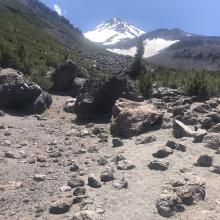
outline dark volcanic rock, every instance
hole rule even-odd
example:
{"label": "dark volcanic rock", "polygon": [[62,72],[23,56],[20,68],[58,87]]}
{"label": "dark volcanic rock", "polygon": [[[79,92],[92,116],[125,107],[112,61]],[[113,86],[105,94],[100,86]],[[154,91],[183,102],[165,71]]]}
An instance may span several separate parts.
{"label": "dark volcanic rock", "polygon": [[68,199],[61,199],[51,204],[50,209],[49,207],[49,212],[52,214],[63,214],[69,211],[69,210],[72,205],[72,201]]}
{"label": "dark volcanic rock", "polygon": [[23,74],[15,70],[11,69],[2,69],[0,72],[0,107],[8,109],[23,111],[32,113],[39,114],[43,112],[48,108],[49,108],[52,103],[52,99],[50,95],[42,90],[39,86],[34,83],[24,79]]}
{"label": "dark volcanic rock", "polygon": [[101,172],[100,178],[102,182],[108,182],[114,180],[115,178],[112,171],[111,170],[108,170],[104,171],[102,174]]}
{"label": "dark volcanic rock", "polygon": [[113,106],[116,100],[122,97],[133,100],[139,101],[142,98],[138,94],[134,88],[133,84],[126,77],[122,76],[110,76],[99,79],[95,79],[87,80],[77,96],[76,103],[76,112],[78,119],[92,119],[96,117],[105,116],[111,116]]}
{"label": "dark volcanic rock", "polygon": [[72,83],[77,74],[77,65],[71,60],[66,60],[65,63],[61,64],[56,70],[53,74],[52,77],[54,84],[52,89],[56,91],[65,91],[71,89],[72,85]]}
{"label": "dark volcanic rock", "polygon": [[71,178],[73,179],[69,180],[67,185],[71,187],[72,188],[83,187],[85,183],[84,184],[84,180],[77,178]]}
{"label": "dark volcanic rock", "polygon": [[154,157],[159,158],[164,158],[168,156],[174,152],[168,148],[164,148],[166,147],[159,149],[158,151],[152,154]]}
{"label": "dark volcanic rock", "polygon": [[213,162],[213,157],[208,155],[202,155],[198,158],[197,163],[196,165],[198,166],[205,167],[211,167]]}
{"label": "dark volcanic rock", "polygon": [[88,178],[88,185],[93,188],[100,188],[101,186],[101,182],[94,176],[96,175],[91,174]]}
{"label": "dark volcanic rock", "polygon": [[153,170],[162,171],[166,171],[169,167],[169,162],[164,162],[156,160],[152,161],[148,164],[149,169]]}

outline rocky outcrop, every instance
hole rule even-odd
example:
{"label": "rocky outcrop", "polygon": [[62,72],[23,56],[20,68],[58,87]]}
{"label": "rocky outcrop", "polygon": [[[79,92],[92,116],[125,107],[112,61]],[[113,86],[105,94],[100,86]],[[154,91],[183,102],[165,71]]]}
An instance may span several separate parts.
{"label": "rocky outcrop", "polygon": [[33,113],[39,114],[43,112],[48,108],[49,108],[52,103],[52,99],[50,95],[42,90],[38,85],[34,83],[24,79],[23,74],[13,69],[2,69],[0,72],[0,107],[2,108],[16,110]]}
{"label": "rocky outcrop", "polygon": [[77,80],[75,83],[75,78],[85,79],[89,79],[91,77],[90,76],[87,70],[83,68],[78,67],[73,61],[68,59],[55,70],[51,75],[52,80],[54,83],[52,90],[57,91],[72,91],[74,94],[73,93],[74,97],[77,90],[77,92],[79,91],[75,88],[81,84],[82,84],[82,80]]}
{"label": "rocky outcrop", "polygon": [[163,114],[154,106],[153,105],[146,102],[137,102],[131,101],[124,99],[119,99],[115,104],[113,110],[113,115],[111,123],[111,131],[113,135],[118,136],[125,138],[130,138],[130,137],[142,134],[147,131],[152,130],[158,127],[162,124]]}
{"label": "rocky outcrop", "polygon": [[163,190],[163,192],[158,199],[156,203],[156,207],[158,211],[158,212],[161,216],[169,218],[177,212],[183,212],[185,209],[185,205],[188,206],[193,205],[193,204],[202,200],[203,201],[205,197],[205,184],[203,181],[199,180],[194,180],[192,181],[172,181],[164,185]]}
{"label": "rocky outcrop", "polygon": [[126,77],[122,76],[109,76],[99,79],[95,79],[87,80],[77,96],[76,103],[76,112],[78,119],[92,119],[98,117],[105,116],[111,116],[113,106],[116,100],[123,97],[132,100],[138,101],[142,99],[136,91],[132,83]]}
{"label": "rocky outcrop", "polygon": [[66,60],[65,63],[61,64],[55,71],[52,75],[52,79],[54,83],[53,87],[52,89],[56,91],[63,91],[71,89],[72,83],[75,77],[76,77],[77,71],[77,66],[74,62],[70,60]]}

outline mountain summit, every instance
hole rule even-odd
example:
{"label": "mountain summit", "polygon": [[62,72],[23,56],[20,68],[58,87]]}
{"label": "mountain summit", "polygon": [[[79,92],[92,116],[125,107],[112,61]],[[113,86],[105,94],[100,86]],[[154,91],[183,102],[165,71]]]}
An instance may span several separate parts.
{"label": "mountain summit", "polygon": [[126,21],[120,18],[114,18],[110,20],[97,26],[92,30],[85,33],[84,36],[90,40],[96,42],[101,43],[104,45],[112,45],[119,42],[119,41],[136,38],[137,37],[145,33],[145,32],[139,29],[133,25]]}

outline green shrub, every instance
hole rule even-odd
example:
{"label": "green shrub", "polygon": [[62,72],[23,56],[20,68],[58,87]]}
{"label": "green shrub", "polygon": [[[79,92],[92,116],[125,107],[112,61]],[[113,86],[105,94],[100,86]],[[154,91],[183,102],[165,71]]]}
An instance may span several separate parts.
{"label": "green shrub", "polygon": [[187,95],[192,96],[196,96],[200,99],[207,99],[210,95],[212,93],[209,87],[209,82],[207,76],[206,77],[204,73],[194,73],[193,76],[188,79],[186,85],[185,83],[185,88],[184,88]]}
{"label": "green shrub", "polygon": [[38,68],[36,69],[38,70],[33,70],[32,74],[30,75],[29,79],[39,85],[42,89],[47,91],[51,89],[53,85],[53,84],[49,77],[46,76],[47,68],[45,67],[40,67]]}
{"label": "green shrub", "polygon": [[138,88],[139,90],[145,98],[150,98],[152,93],[152,79],[150,74],[148,73],[145,73],[141,74],[141,75],[138,80]]}

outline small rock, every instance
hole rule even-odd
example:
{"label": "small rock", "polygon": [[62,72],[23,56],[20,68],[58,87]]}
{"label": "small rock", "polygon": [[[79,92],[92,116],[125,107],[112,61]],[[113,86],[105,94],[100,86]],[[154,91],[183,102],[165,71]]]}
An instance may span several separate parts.
{"label": "small rock", "polygon": [[97,208],[96,211],[97,214],[101,214],[105,213],[105,210],[101,209],[102,208]]}
{"label": "small rock", "polygon": [[4,136],[11,136],[11,132],[9,130],[5,130],[4,132]]}
{"label": "small rock", "polygon": [[218,165],[213,166],[210,170],[210,172],[218,174],[220,174],[220,166]]}
{"label": "small rock", "polygon": [[117,154],[112,160],[113,162],[118,163],[120,161],[128,159],[127,158],[121,154]]}
{"label": "small rock", "polygon": [[177,144],[176,142],[172,141],[168,141],[166,144],[166,146],[174,150],[176,150],[180,151],[185,152],[187,148],[186,146],[181,144]]}
{"label": "small rock", "polygon": [[49,157],[52,158],[58,158],[62,156],[62,154],[58,151],[53,152],[49,153]]}
{"label": "small rock", "polygon": [[71,191],[71,187],[69,186],[62,186],[61,188],[60,186],[60,191],[63,192],[70,192]]}
{"label": "small rock", "polygon": [[69,211],[69,210],[72,205],[72,201],[68,199],[62,199],[57,201],[53,203],[52,203],[49,209],[49,212],[52,214],[63,214]]}
{"label": "small rock", "polygon": [[69,180],[67,185],[71,187],[71,188],[82,187],[85,185],[84,180],[77,178],[71,178],[73,179]]}
{"label": "small rock", "polygon": [[154,136],[149,136],[145,137],[140,137],[136,138],[135,144],[137,145],[144,144],[152,143],[156,141],[156,137]]}
{"label": "small rock", "polygon": [[12,143],[8,140],[7,139],[4,143],[6,147],[7,146],[8,147],[12,145]]}
{"label": "small rock", "polygon": [[83,202],[84,196],[75,196],[73,199],[73,204],[78,204]]}
{"label": "small rock", "polygon": [[94,176],[96,175],[91,174],[88,178],[88,185],[93,188],[100,188],[101,186],[101,182]]}
{"label": "small rock", "polygon": [[98,150],[97,146],[92,146],[88,148],[87,152],[90,153],[98,153],[99,150]]}
{"label": "small rock", "polygon": [[119,189],[119,190],[123,188],[127,189],[128,188],[128,184],[127,179],[126,181],[124,177],[118,180],[114,180],[113,183],[112,183],[115,188]]}
{"label": "small rock", "polygon": [[203,167],[211,167],[212,166],[213,158],[212,156],[207,155],[203,155],[199,157],[197,161],[197,165]]}
{"label": "small rock", "polygon": [[5,151],[5,156],[6,158],[15,159],[17,158],[15,154],[16,153],[10,152],[12,151],[7,151],[6,153]]}
{"label": "small rock", "polygon": [[44,181],[46,178],[46,176],[42,174],[35,174],[34,176],[34,180],[38,182]]}
{"label": "small rock", "polygon": [[169,162],[164,162],[156,160],[152,161],[148,164],[149,169],[153,170],[162,171],[166,171],[169,167]]}
{"label": "small rock", "polygon": [[203,104],[200,104],[192,110],[199,113],[208,113],[212,111],[212,107],[208,104],[201,103]]}
{"label": "small rock", "polygon": [[37,162],[43,163],[47,161],[45,156],[41,155],[38,155],[37,158]]}
{"label": "small rock", "polygon": [[187,148],[186,146],[182,144],[178,144],[175,150],[183,152],[186,152]]}
{"label": "small rock", "polygon": [[162,148],[160,149],[156,152],[152,154],[154,157],[159,158],[164,158],[170,155],[171,154],[173,154],[173,151],[168,148]]}
{"label": "small rock", "polygon": [[210,128],[215,124],[212,118],[210,117],[204,117],[206,118],[202,118],[200,121],[201,124],[203,128],[208,129]]}
{"label": "small rock", "polygon": [[135,168],[135,165],[133,164],[134,163],[128,160],[121,160],[123,161],[119,161],[118,164],[117,169],[120,170],[131,170]]}
{"label": "small rock", "polygon": [[104,157],[100,157],[97,161],[98,166],[104,166],[108,164],[107,158],[106,160]]}
{"label": "small rock", "polygon": [[219,150],[220,146],[220,134],[216,133],[210,133],[203,138],[203,142],[205,145],[205,147],[215,150]]}
{"label": "small rock", "polygon": [[76,99],[74,98],[70,99],[68,99],[65,104],[64,109],[65,112],[70,113],[74,113],[75,111],[75,105]]}
{"label": "small rock", "polygon": [[118,138],[113,138],[115,139],[112,139],[113,148],[115,148],[123,146],[123,142]]}
{"label": "small rock", "polygon": [[101,135],[99,134],[105,133],[105,132],[104,128],[100,128],[97,127],[93,128],[92,133],[92,134],[97,135]]}
{"label": "small rock", "polygon": [[103,172],[100,176],[101,181],[104,182],[108,182],[114,180],[115,178],[112,171],[108,170],[107,170]]}
{"label": "small rock", "polygon": [[33,157],[29,159],[28,162],[30,164],[34,164],[36,161],[34,157]]}
{"label": "small rock", "polygon": [[75,196],[85,195],[86,194],[86,190],[87,189],[78,187],[74,189],[73,194]]}
{"label": "small rock", "polygon": [[73,172],[79,172],[80,170],[79,166],[78,165],[74,163],[74,165],[73,163],[70,167],[70,171]]}
{"label": "small rock", "polygon": [[217,124],[207,131],[210,133],[220,133],[220,123]]}

